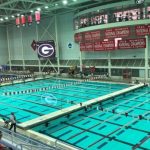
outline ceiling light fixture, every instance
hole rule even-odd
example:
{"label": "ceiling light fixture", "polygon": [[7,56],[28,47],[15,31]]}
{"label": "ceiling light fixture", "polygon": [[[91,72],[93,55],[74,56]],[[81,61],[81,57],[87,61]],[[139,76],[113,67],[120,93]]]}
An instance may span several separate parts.
{"label": "ceiling light fixture", "polygon": [[50,7],[46,6],[45,5],[45,9],[48,9]]}
{"label": "ceiling light fixture", "polygon": [[63,3],[65,5],[67,5],[68,1],[67,0],[63,0],[62,4]]}
{"label": "ceiling light fixture", "polygon": [[6,15],[5,19],[8,20],[8,17]]}
{"label": "ceiling light fixture", "polygon": [[37,8],[38,11],[41,11],[41,8]]}

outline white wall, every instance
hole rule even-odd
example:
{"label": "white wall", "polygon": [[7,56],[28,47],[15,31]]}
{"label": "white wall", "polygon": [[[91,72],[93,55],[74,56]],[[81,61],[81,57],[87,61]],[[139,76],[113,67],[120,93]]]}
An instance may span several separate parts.
{"label": "white wall", "polygon": [[[73,20],[73,13],[69,13],[67,14],[59,15],[58,18],[58,26],[59,40],[60,56],[61,59],[79,59],[79,45],[74,42],[74,37]],[[69,44],[67,43],[72,43],[73,46],[70,50],[67,45]]]}
{"label": "white wall", "polygon": [[[8,27],[9,29],[9,36],[8,38],[10,42],[11,59],[16,60],[21,59],[30,60],[34,60],[38,59],[37,54],[36,52],[32,50],[31,45],[32,40],[45,40],[56,39],[55,30],[54,17],[51,17],[47,18],[42,18],[41,22],[38,26],[38,32],[36,32],[36,25],[34,22],[31,27],[22,27],[18,29],[15,25],[13,27],[12,25]],[[79,44],[75,43],[74,40],[73,18],[74,14],[72,13],[68,13],[66,14],[58,15],[57,19],[58,35],[58,41],[60,53],[60,59],[79,59],[79,54],[80,50],[79,48]],[[119,50],[113,51],[112,50],[111,55],[112,60],[113,58],[117,59],[119,58],[123,59],[132,58],[130,59],[137,58],[144,58],[144,49],[133,49],[131,50]],[[83,52],[82,57],[83,55],[83,59],[107,59],[108,57],[108,52]],[[2,54],[5,55],[0,61],[4,60],[6,56],[8,57],[6,53],[7,52],[6,39],[6,33],[4,29],[0,28],[0,35],[1,41],[4,40],[3,44],[1,46],[2,50],[3,48]],[[72,43],[73,47],[72,48],[68,48],[68,43]],[[21,32],[22,34],[22,40],[21,37]],[[23,53],[22,55],[22,51],[23,49]]]}
{"label": "white wall", "polygon": [[[74,37],[73,20],[73,13],[67,13],[69,14],[59,15],[58,27],[59,37],[59,45],[61,56],[60,54],[61,59],[79,59],[79,44],[75,43],[74,41]],[[144,49],[128,49],[126,50],[119,50],[111,51],[111,58],[118,59],[126,59],[131,58],[129,59],[138,58],[144,58]],[[108,52],[102,52],[104,51],[98,52],[94,52],[90,51],[92,52],[82,52],[82,55],[83,59],[93,59],[91,58],[100,59],[107,59],[108,57]],[[73,43],[73,48],[71,49],[68,48],[67,45],[69,42]]]}
{"label": "white wall", "polygon": [[5,64],[8,62],[8,53],[7,40],[7,36],[6,27],[2,26],[0,26],[0,65]]}
{"label": "white wall", "polygon": [[38,59],[37,54],[38,53],[31,48],[31,44],[34,39],[36,41],[41,40],[39,41],[55,39],[55,31],[53,23],[51,25],[51,22],[53,22],[52,18],[45,18],[43,19],[42,19],[40,24],[38,25],[35,23],[34,23],[30,26],[22,27],[18,28],[14,25],[15,26],[8,26],[9,36],[8,38],[10,42],[11,54],[11,59],[14,60],[23,60],[21,59],[28,60],[36,60]]}

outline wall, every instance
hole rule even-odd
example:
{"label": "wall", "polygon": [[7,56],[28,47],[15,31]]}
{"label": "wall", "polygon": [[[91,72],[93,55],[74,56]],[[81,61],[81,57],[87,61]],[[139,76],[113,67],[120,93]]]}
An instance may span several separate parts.
{"label": "wall", "polygon": [[6,27],[2,26],[0,26],[0,65],[5,64],[8,62],[8,51],[7,48],[8,50],[7,43],[7,38]]}
{"label": "wall", "polygon": [[35,23],[34,23],[30,26],[26,25],[28,26],[18,28],[14,25],[9,25],[8,28],[9,34],[8,38],[10,42],[11,59],[14,60],[23,60],[21,59],[28,60],[36,60],[38,59],[37,54],[38,53],[31,48],[31,44],[33,40],[38,41],[49,40],[54,39],[55,41],[55,31],[53,23],[53,18],[49,17],[51,18],[44,18],[42,19],[40,24],[38,25]]}
{"label": "wall", "polygon": [[[79,44],[75,43],[74,41],[74,37],[73,20],[73,13],[67,13],[69,14],[59,15],[58,20],[58,25],[59,41],[60,55],[61,59],[79,59]],[[145,57],[144,52],[146,50],[142,49],[129,49],[127,50],[118,50],[112,51],[110,52],[111,56],[112,59],[126,59],[131,58],[129,59],[138,58],[143,58]],[[82,52],[82,58],[85,59],[106,59],[108,58],[108,54],[109,52],[105,52],[101,51],[103,52]],[[73,48],[71,49],[68,48],[67,45],[69,42],[73,43]]]}
{"label": "wall", "polygon": [[[79,45],[74,42],[74,37],[73,20],[73,13],[69,13],[67,14],[59,15],[58,18],[58,35],[59,41],[60,57],[62,59],[79,59]],[[68,43],[72,43],[73,47],[71,49],[67,47]]]}
{"label": "wall", "polygon": [[[36,60],[38,59],[37,54],[37,52],[32,50],[31,46],[31,42],[34,40],[48,40],[52,39],[56,40],[54,17],[51,17],[47,18],[42,18],[41,23],[37,26],[34,22],[31,27],[24,27],[18,28],[14,25],[15,26],[8,26],[8,30],[9,34],[8,38],[10,42],[10,46],[11,58],[13,60],[23,59],[28,60]],[[79,44],[75,43],[74,40],[73,18],[74,14],[72,13],[68,13],[64,14],[58,15],[57,19],[58,35],[58,42],[60,53],[60,59],[79,59],[80,55]],[[132,50],[118,50],[110,52],[111,56],[112,60],[113,58],[117,59],[119,58],[123,59],[132,58],[130,59],[137,58],[144,58],[144,49],[134,49]],[[107,59],[108,57],[108,52],[83,52],[82,55],[83,59]],[[6,37],[5,32],[4,30],[2,34],[0,34],[2,40],[3,40],[3,37]],[[72,43],[72,48],[68,48],[68,43]],[[2,45],[3,49],[5,44]],[[2,52],[4,53],[5,51],[5,54],[7,50]],[[0,30],[1,33],[3,31],[1,30]],[[6,40],[5,42],[2,43],[6,43]]]}

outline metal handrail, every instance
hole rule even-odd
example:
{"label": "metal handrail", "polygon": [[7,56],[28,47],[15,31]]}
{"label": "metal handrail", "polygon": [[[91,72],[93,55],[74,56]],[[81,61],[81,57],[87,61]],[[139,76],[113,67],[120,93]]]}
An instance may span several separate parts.
{"label": "metal handrail", "polygon": [[[0,125],[0,129],[3,133],[3,138],[7,140],[9,140],[9,141],[13,147],[15,146],[17,150],[42,150],[40,149],[45,150],[66,150],[64,146],[64,148],[62,148],[61,144],[65,144],[66,145],[74,148],[78,150],[83,150],[81,149],[69,144],[70,143],[66,143],[57,139],[56,140],[54,145],[52,146],[47,145],[39,141],[37,141],[28,136],[25,136],[21,134],[13,132],[9,130],[8,129],[1,126]],[[30,148],[27,148],[28,147]]]}
{"label": "metal handrail", "polygon": [[55,148],[51,147],[46,147],[33,145],[29,144],[22,143],[17,145],[16,144],[16,149],[22,150],[30,148],[28,149],[33,150],[42,150],[40,149],[45,150],[58,150],[58,149],[54,147]]}
{"label": "metal handrail", "polygon": [[52,150],[49,148],[51,148],[49,145],[49,147],[45,144],[41,142],[35,140],[28,136],[25,136],[21,134],[17,133],[11,131],[6,128],[0,126],[0,129],[3,133],[3,138],[7,140],[9,140],[9,141],[12,145],[16,145],[25,144],[23,145],[27,144],[25,145],[36,146],[34,145],[41,147],[47,147],[50,149],[48,150]]}

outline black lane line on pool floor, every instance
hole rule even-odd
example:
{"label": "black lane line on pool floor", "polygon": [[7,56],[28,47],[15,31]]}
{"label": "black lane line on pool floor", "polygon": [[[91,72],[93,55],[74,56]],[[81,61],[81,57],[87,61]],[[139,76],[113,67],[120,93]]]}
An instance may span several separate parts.
{"label": "black lane line on pool floor", "polygon": [[[139,118],[139,114],[138,116],[133,116],[129,114],[130,113],[134,111],[135,110],[131,110],[126,112],[128,112],[128,115],[128,116],[132,118]],[[114,113],[112,114],[117,114],[123,116],[125,116],[125,112],[124,114],[120,114],[116,112],[113,112]],[[147,118],[143,117],[142,116],[142,120],[149,120]],[[126,107],[131,108],[133,107],[123,106]],[[113,113],[111,112],[113,111],[106,111],[111,113]],[[145,111],[150,111],[146,109],[145,109]],[[134,108],[137,109],[139,108]]]}
{"label": "black lane line on pool floor", "polygon": [[132,147],[132,150],[136,150],[135,149],[140,147],[141,145],[142,147],[142,143],[143,144],[150,139],[150,135],[149,134],[146,136],[141,140],[140,141],[139,143],[135,144],[136,145]]}
{"label": "black lane line on pool floor", "polygon": [[68,142],[68,141],[61,139],[59,139],[59,138],[49,134],[45,134],[59,141],[63,141],[61,142],[66,143],[69,145],[72,145],[80,150],[85,150],[85,149],[81,147]]}
{"label": "black lane line on pool floor", "polygon": [[[59,110],[60,110],[60,108],[54,107],[53,106],[40,103],[30,100],[22,99],[23,98],[18,98],[11,96],[13,97],[9,96],[9,98],[14,98],[16,100],[20,101],[24,101],[32,103],[43,106],[56,109]],[[25,104],[26,104],[26,103],[25,102]]]}
{"label": "black lane line on pool floor", "polygon": [[[73,136],[66,140],[69,140],[70,138],[74,138],[73,137],[78,135],[82,133],[82,132],[78,134],[76,134]],[[68,124],[71,126],[72,126],[72,124]],[[126,143],[129,144],[130,146],[130,143]],[[98,125],[97,123],[96,127]],[[132,146],[134,145],[132,144],[131,144]],[[78,126],[77,128],[79,128]],[[75,125],[75,127],[76,127],[76,126]],[[92,126],[92,128],[93,128],[93,127]],[[89,130],[89,129],[88,128],[88,130]],[[87,130],[86,129],[86,131],[87,131]]]}
{"label": "black lane line on pool floor", "polygon": [[[115,139],[116,141],[126,144],[130,145],[130,146],[135,146],[133,144],[127,143],[117,139]],[[61,130],[62,128],[56,131],[55,132],[59,131],[59,130]],[[50,133],[49,136],[52,136],[51,134],[53,133]],[[62,127],[65,128],[69,126]],[[112,140],[112,137],[111,140]],[[95,119],[95,118],[94,118]],[[113,124],[113,123],[112,124]],[[54,133],[54,132],[53,132]],[[95,133],[94,133],[95,134]],[[53,137],[54,137],[54,136]],[[56,138],[56,137],[55,137]]]}
{"label": "black lane line on pool floor", "polygon": [[[63,102],[68,104],[68,102],[71,104],[78,104],[74,102],[76,101],[70,100],[72,101],[69,101],[58,98],[57,99],[58,101]],[[41,97],[41,95],[29,94],[28,95],[39,97]],[[56,94],[57,93],[58,95],[62,95],[64,94],[59,94],[56,92],[50,92]],[[62,107],[62,103],[61,105],[57,105],[59,106]],[[58,108],[56,107],[57,109],[61,109],[58,107]],[[63,105],[65,105],[64,103]],[[72,97],[73,97],[73,96],[72,95]],[[54,106],[53,105],[53,107],[54,107]]]}
{"label": "black lane line on pool floor", "polygon": [[[148,133],[150,132],[148,131],[147,131],[139,129],[129,126],[126,128],[132,129],[143,132]],[[108,121],[106,121],[105,122],[113,125],[122,126],[121,124],[116,123]],[[105,120],[97,119],[99,118],[90,117],[89,118],[99,121],[103,121],[102,122]],[[133,123],[131,124],[133,125],[139,122],[137,121],[136,121]],[[87,117],[89,116],[84,115],[83,116]]]}
{"label": "black lane line on pool floor", "polygon": [[36,112],[26,109],[21,108],[8,104],[4,103],[0,103],[0,104],[5,105],[10,107],[15,108],[19,110],[21,110],[32,113],[33,114],[40,116],[45,115],[37,112]]}
{"label": "black lane line on pool floor", "polygon": [[[143,104],[142,104],[138,107],[134,109],[136,109],[148,111],[150,109],[140,108],[140,106],[147,104],[145,103]],[[128,108],[132,108],[132,106],[125,105],[121,104],[119,104],[119,106],[128,107]],[[110,103],[110,104],[114,104],[115,106],[115,103],[111,102]],[[148,102],[147,103],[148,105]]]}
{"label": "black lane line on pool floor", "polygon": [[[101,141],[107,138],[109,141],[114,140],[124,144],[128,145],[132,147],[135,145],[130,143],[114,138],[116,137],[108,137],[115,132],[116,132],[121,128],[119,128],[107,135],[105,135],[91,131],[88,129],[86,129],[86,130],[77,126],[71,124],[65,123],[66,124],[73,127],[77,128],[84,131],[80,132],[78,135],[74,134],[77,136],[80,134],[85,133],[83,132],[88,131],[90,133],[95,134],[103,137],[101,138],[88,146],[88,148],[91,147]],[[76,136],[72,136],[68,139],[67,140],[67,141],[75,137]],[[75,145],[77,142],[72,143]],[[83,140],[82,138],[81,141]]]}

